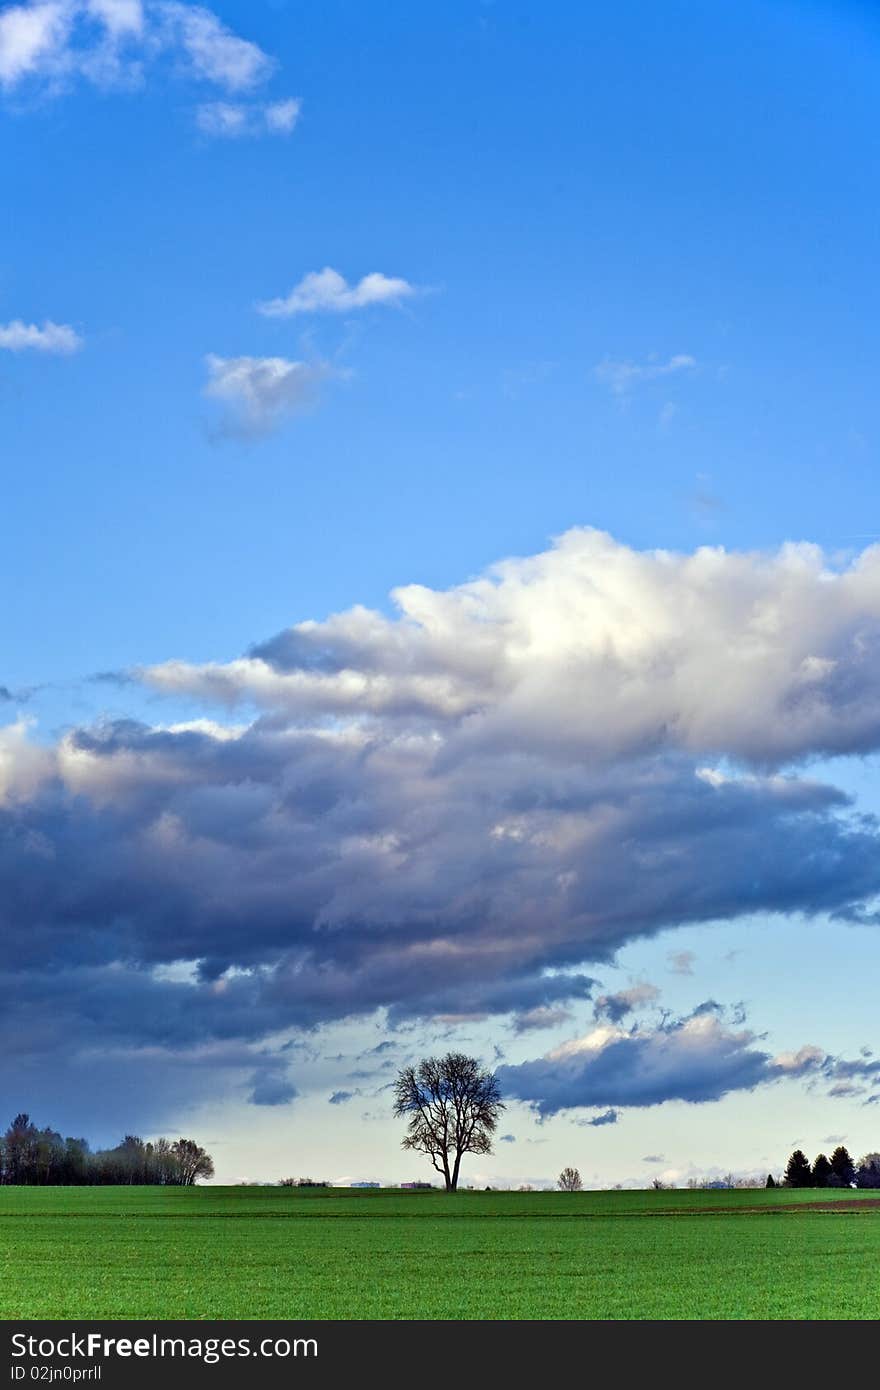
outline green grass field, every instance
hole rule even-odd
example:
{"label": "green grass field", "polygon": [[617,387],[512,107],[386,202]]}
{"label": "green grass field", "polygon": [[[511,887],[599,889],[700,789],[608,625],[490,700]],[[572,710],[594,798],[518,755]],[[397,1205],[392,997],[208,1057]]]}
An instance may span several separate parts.
{"label": "green grass field", "polygon": [[[6,1188],[0,1188],[0,1317],[12,1318],[319,1318],[493,1319],[876,1318],[880,1313],[880,1209],[870,1194],[771,1191],[539,1193],[415,1193],[265,1188]],[[828,1211],[810,1208],[821,1196]]]}

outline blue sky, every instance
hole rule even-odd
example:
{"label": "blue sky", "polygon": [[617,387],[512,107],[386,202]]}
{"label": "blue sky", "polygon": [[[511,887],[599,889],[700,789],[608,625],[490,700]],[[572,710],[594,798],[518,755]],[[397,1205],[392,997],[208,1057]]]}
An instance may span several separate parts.
{"label": "blue sky", "polygon": [[[215,3],[211,8],[117,0],[36,0],[0,7],[0,145],[5,193],[0,246],[0,405],[3,505],[1,718],[8,726],[0,811],[44,853],[46,880],[13,852],[3,865],[10,949],[5,987],[26,1003],[23,1086],[0,1082],[5,1105],[108,1138],[133,1127],[199,1128],[215,1141],[220,1177],[276,1177],[294,1133],[303,1164],[349,1175],[338,1153],[366,1125],[371,1176],[410,1176],[376,1075],[350,1080],[377,1037],[395,1040],[383,1061],[462,1040],[513,1069],[589,1033],[598,996],[650,981],[660,991],[599,1048],[660,1047],[675,1070],[674,1029],[709,1016],[708,1065],[740,1068],[724,1099],[675,1094],[647,1108],[608,1098],[616,1123],[586,1128],[588,1079],[564,1064],[573,1104],[537,1123],[538,1096],[522,1095],[486,1180],[550,1179],[581,1143],[593,1181],[639,1180],[639,1154],[664,1154],[664,1173],[781,1164],[794,1139],[811,1150],[841,1132],[857,1150],[878,1147],[869,1058],[855,1082],[841,1069],[874,1043],[873,824],[851,818],[878,809],[873,702],[875,619],[872,566],[823,617],[828,578],[794,579],[777,548],[789,540],[822,547],[826,574],[841,575],[880,534],[877,506],[877,120],[880,26],[869,5],[820,3],[512,4]],[[512,933],[553,942],[486,970],[486,984],[522,991],[521,1006],[451,1007],[458,974],[415,985],[411,966],[391,968],[386,937],[477,942],[514,895],[536,894]],[[568,842],[572,768],[584,796],[627,807],[644,892],[615,936],[614,883]],[[617,716],[630,697],[597,662],[556,701],[591,623],[622,651],[679,618],[669,690],[652,647],[632,728]],[[693,781],[690,763],[737,782],[728,830],[706,850],[696,833],[703,811],[644,809],[665,777],[671,804]],[[479,831],[531,850],[504,868],[453,840],[456,818],[496,795],[505,815]],[[663,601],[664,566],[626,557],[711,546],[730,556],[711,599],[686,568]],[[462,585],[507,558],[552,556],[544,589],[527,561],[474,623]],[[791,733],[792,691],[778,674],[793,650],[826,685],[814,721]],[[346,984],[304,1003],[290,983],[326,932]],[[481,622],[515,632],[486,687],[459,663]],[[224,845],[251,886],[233,912],[211,898],[210,846]],[[83,1070],[59,1072],[39,1012],[61,997]],[[743,585],[778,631],[755,668],[742,645]],[[360,855],[401,853],[398,835],[422,815],[421,837],[365,897]],[[345,281],[294,312],[260,312],[329,267]],[[709,886],[651,879],[661,853],[708,864]],[[802,875],[746,874],[762,843],[805,860]],[[519,660],[527,667],[484,744],[472,731]],[[600,982],[573,1002],[545,985],[555,971],[579,971]],[[780,1080],[743,1055],[794,1053],[819,1048]],[[582,882],[577,906],[538,909],[563,871]],[[367,777],[345,741],[370,736],[387,761]],[[578,527],[614,536],[611,551],[551,543]],[[446,762],[414,769],[410,739],[442,743]],[[137,1067],[152,1077],[142,1115],[125,1110]],[[363,605],[392,623],[367,635],[359,619],[324,620]],[[401,636],[390,591],[416,584],[416,594]],[[594,612],[584,594],[610,572],[626,575]],[[362,808],[317,837],[326,801]],[[511,821],[528,806],[553,807],[553,830]],[[798,810],[778,811],[776,776],[797,783]],[[236,998],[236,1024],[212,1013],[219,985]],[[511,1022],[536,1007],[562,1011],[542,1027]],[[96,1106],[86,1079],[99,1057],[106,1099]],[[817,782],[855,796],[853,807],[821,800]],[[275,635],[309,620],[320,625],[292,643]],[[430,609],[428,657],[411,633]],[[326,858],[329,882],[300,887]],[[279,822],[303,787],[303,816]],[[228,667],[256,646],[258,666]]]}

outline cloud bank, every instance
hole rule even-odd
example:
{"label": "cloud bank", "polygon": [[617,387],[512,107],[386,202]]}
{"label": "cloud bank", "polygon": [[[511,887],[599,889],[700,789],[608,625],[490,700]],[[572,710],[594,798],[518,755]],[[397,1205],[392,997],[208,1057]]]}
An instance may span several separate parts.
{"label": "cloud bank", "polygon": [[[0,922],[4,935],[0,1044],[19,1067],[60,1075],[90,1050],[106,1068],[145,1049],[194,1088],[206,1083],[209,1054],[233,1078],[256,1048],[270,1074],[259,1094],[275,1094],[265,1039],[386,1008],[392,1027],[416,1018],[451,1021],[504,1016],[520,1034],[561,1021],[571,1004],[596,997],[605,1041],[516,1071],[517,1093],[550,1111],[576,1102],[611,1110],[673,1097],[709,1097],[809,1069],[768,1059],[749,1033],[709,1012],[664,1028],[620,1032],[627,1010],[650,1003],[643,989],[598,996],[593,970],[626,943],[678,925],[782,912],[873,925],[880,882],[879,827],[835,787],[808,775],[803,764],[824,753],[866,753],[880,744],[880,548],[868,549],[843,570],[832,569],[814,546],[786,546],[774,554],[637,552],[596,531],[573,530],[540,555],[508,561],[445,593],[414,585],[395,591],[396,616],[359,608],[287,629],[226,664],[170,662],[131,674],[152,690],[203,702],[204,718],[170,726],[122,720],[73,729],[54,745],[39,744],[23,723],[0,731]],[[266,378],[268,416],[299,401],[281,362]],[[242,378],[260,419],[262,378],[249,385],[252,359],[217,362],[216,380]]]}

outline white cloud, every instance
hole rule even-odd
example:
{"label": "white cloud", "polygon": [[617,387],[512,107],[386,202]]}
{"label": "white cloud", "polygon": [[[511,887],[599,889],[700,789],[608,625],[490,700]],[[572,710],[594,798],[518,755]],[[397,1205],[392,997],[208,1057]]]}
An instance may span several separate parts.
{"label": "white cloud", "polygon": [[145,19],[143,5],[140,0],[85,0],[85,7],[88,14],[101,22],[114,36],[129,35],[139,35],[143,31]]}
{"label": "white cloud", "polygon": [[267,105],[263,109],[264,119],[269,130],[274,133],[283,134],[290,134],[296,126],[301,110],[301,100],[290,98]]}
{"label": "white cloud", "polygon": [[277,426],[286,415],[308,407],[316,401],[321,383],[338,373],[328,363],[296,361],[278,357],[264,358],[250,357],[224,358],[211,354],[206,360],[209,376],[205,394],[226,404],[233,412],[227,423],[228,432],[255,435],[267,433]]}
{"label": "white cloud", "polygon": [[11,6],[0,12],[0,83],[10,87],[23,78],[44,68],[54,69],[62,55],[72,22],[72,7],[68,0],[46,0],[46,2]]}
{"label": "white cloud", "polygon": [[[693,774],[725,755],[766,767],[825,753],[861,752],[880,747],[880,546],[871,546],[844,569],[833,569],[816,546],[789,543],[770,555],[703,546],[690,554],[633,550],[600,531],[572,530],[541,555],[505,561],[471,582],[441,592],[413,584],[394,590],[397,618],[357,607],[318,623],[300,623],[251,656],[215,666],[157,668],[151,679],[167,688],[254,702],[306,715],[316,710],[433,722],[461,750],[491,750],[502,745],[606,763],[621,756],[678,749],[698,758]],[[747,788],[733,767],[707,782],[717,797]],[[796,793],[787,778],[760,779],[780,802]],[[497,828],[499,839],[519,834],[515,818],[507,817]]]}
{"label": "white cloud", "polygon": [[248,92],[269,77],[276,63],[255,44],[232,33],[210,9],[176,0],[32,0],[5,8],[0,15],[0,84],[10,90],[29,78],[57,89],[62,79],[79,76],[100,86],[139,79],[145,64],[164,55],[172,57],[190,76],[233,93]]}
{"label": "white cloud", "polygon": [[[614,361],[606,359],[594,369],[596,379],[611,390],[615,395],[623,396],[640,383],[668,376],[697,366],[696,359],[688,354],[676,354],[665,363],[651,360],[641,364],[630,361]],[[668,402],[663,409],[660,422],[667,425],[671,417],[670,406]]]}
{"label": "white cloud", "polygon": [[48,320],[40,327],[35,324],[27,324],[19,320],[14,320],[4,325],[0,324],[0,348],[15,352],[31,350],[54,354],[70,355],[82,347],[83,341],[73,328],[67,325],[60,325]]}
{"label": "white cloud", "polygon": [[350,285],[340,273],[328,266],[321,271],[307,273],[287,296],[258,304],[258,311],[269,317],[285,317],[300,313],[319,312],[344,312],[379,304],[396,304],[416,293],[416,288],[403,279],[392,277],[376,272],[365,275],[356,285]]}
{"label": "white cloud", "polygon": [[238,138],[246,136],[273,135],[289,135],[295,127],[302,103],[294,98],[277,103],[267,104],[219,101],[201,104],[196,110],[196,122],[202,133],[218,138]]}
{"label": "white cloud", "polygon": [[166,0],[156,7],[171,36],[171,40],[186,53],[195,75],[232,91],[245,91],[262,82],[271,72],[275,64],[257,45],[233,34],[208,8]]}
{"label": "white cloud", "polygon": [[196,122],[199,129],[205,134],[215,137],[237,137],[248,132],[250,112],[248,108],[240,104],[218,101],[200,105],[196,112]]}
{"label": "white cloud", "polygon": [[811,1068],[817,1068],[825,1061],[827,1054],[823,1049],[813,1045],[804,1045],[795,1052],[783,1052],[773,1058],[773,1065],[782,1072],[800,1074]]}

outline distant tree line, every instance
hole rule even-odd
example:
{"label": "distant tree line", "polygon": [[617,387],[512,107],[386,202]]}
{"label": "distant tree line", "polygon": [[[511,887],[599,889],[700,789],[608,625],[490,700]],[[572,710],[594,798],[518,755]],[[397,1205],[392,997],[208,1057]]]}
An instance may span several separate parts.
{"label": "distant tree line", "polygon": [[[819,1153],[811,1165],[803,1150],[796,1149],[789,1158],[783,1180],[783,1186],[795,1188],[838,1188],[855,1186],[866,1189],[880,1189],[880,1153],[869,1153],[855,1163],[845,1146],[836,1147],[829,1159],[824,1153]],[[770,1174],[766,1182],[768,1187],[778,1185]]]}
{"label": "distant tree line", "polygon": [[92,1152],[86,1139],[65,1137],[50,1128],[39,1129],[25,1112],[17,1115],[0,1139],[0,1184],[45,1186],[130,1185],[192,1186],[200,1179],[213,1177],[214,1169],[210,1155],[192,1139],[143,1141],[139,1136],[128,1135],[114,1148]]}

